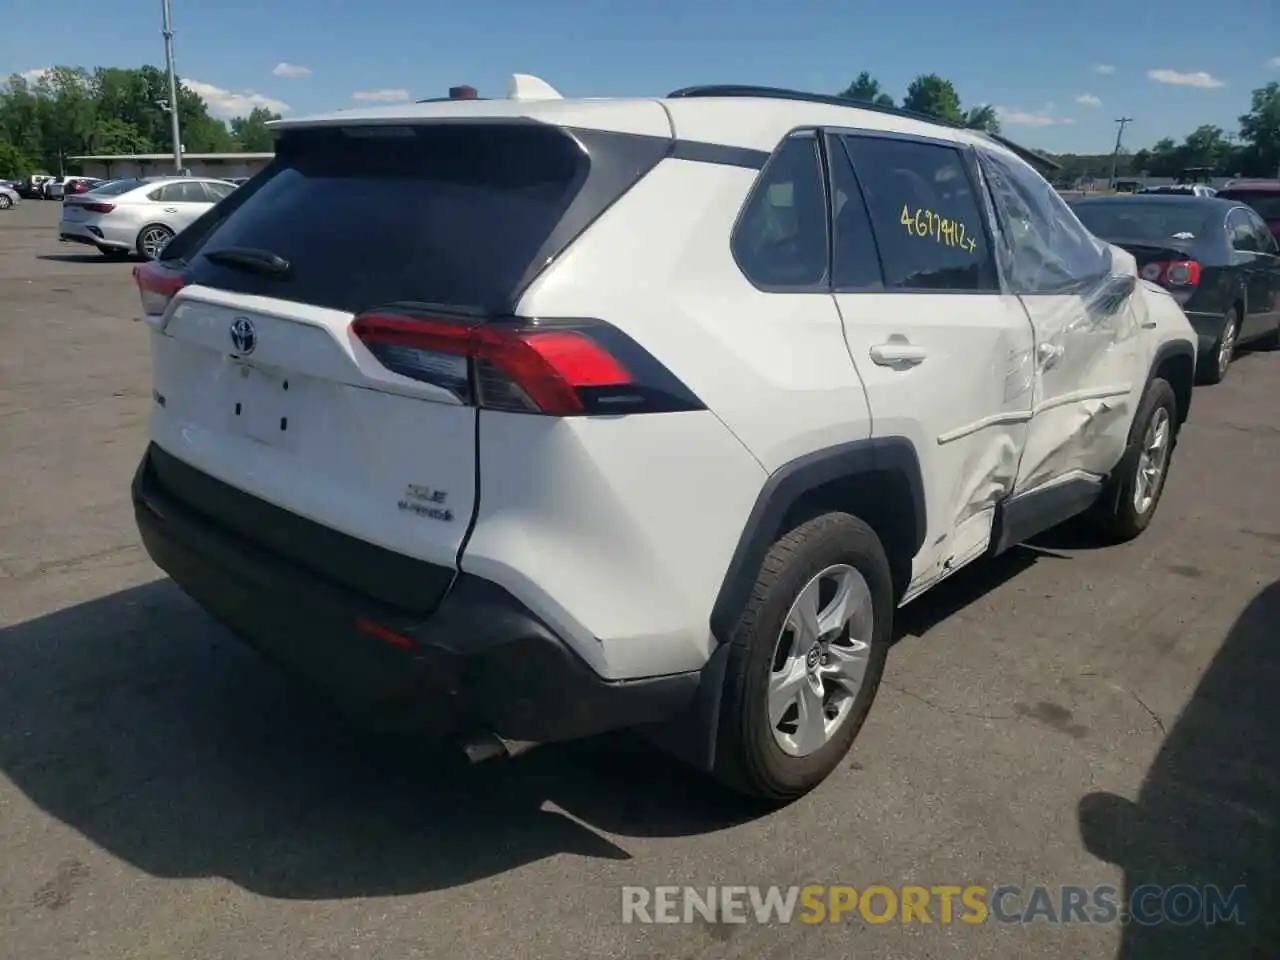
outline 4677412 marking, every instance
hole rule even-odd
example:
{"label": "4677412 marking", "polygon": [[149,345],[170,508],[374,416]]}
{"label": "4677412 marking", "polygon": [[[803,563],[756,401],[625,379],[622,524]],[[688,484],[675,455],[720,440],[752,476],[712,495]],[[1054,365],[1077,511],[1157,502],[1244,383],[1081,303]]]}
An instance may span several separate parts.
{"label": "4677412 marking", "polygon": [[970,234],[963,222],[943,217],[935,212],[925,208],[917,208],[913,213],[904,203],[900,220],[910,235],[920,238],[931,238],[936,241],[972,254],[976,253],[976,237]]}

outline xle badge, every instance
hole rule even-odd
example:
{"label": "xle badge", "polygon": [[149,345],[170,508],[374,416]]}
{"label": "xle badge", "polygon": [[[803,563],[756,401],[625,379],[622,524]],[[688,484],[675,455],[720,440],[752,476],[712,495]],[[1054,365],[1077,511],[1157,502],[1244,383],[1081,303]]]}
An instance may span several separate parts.
{"label": "xle badge", "polygon": [[447,492],[416,484],[407,484],[403,497],[397,502],[398,509],[431,519],[450,523],[454,518],[452,510],[444,506],[447,499]]}

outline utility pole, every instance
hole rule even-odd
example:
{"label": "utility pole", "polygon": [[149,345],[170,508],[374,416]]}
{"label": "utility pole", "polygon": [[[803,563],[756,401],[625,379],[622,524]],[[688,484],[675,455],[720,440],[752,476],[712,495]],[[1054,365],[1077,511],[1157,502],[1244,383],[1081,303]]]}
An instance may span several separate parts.
{"label": "utility pole", "polygon": [[173,49],[173,34],[171,16],[171,0],[162,0],[163,20],[163,34],[165,42],[165,48],[169,90],[168,112],[170,117],[175,169],[175,173],[181,174],[184,166],[180,127],[178,90]]}
{"label": "utility pole", "polygon": [[1120,153],[1123,133],[1125,128],[1129,123],[1133,122],[1134,118],[1128,117],[1122,117],[1115,120],[1118,125],[1118,130],[1112,160],[1110,181],[1109,185],[1111,189],[1115,188],[1118,159]]}

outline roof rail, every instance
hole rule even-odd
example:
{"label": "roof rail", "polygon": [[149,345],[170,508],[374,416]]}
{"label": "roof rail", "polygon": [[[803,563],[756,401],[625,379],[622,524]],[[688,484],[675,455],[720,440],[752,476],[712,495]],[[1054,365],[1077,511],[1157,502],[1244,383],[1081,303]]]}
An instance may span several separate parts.
{"label": "roof rail", "polygon": [[964,129],[976,135],[985,137],[1003,146],[1034,165],[1060,168],[1060,164],[1048,156],[1015,143],[1000,135],[977,129],[969,128],[958,122],[893,106],[838,96],[764,86],[740,85],[703,85],[683,88],[669,93],[666,98],[732,97],[774,99],[781,99],[848,107],[925,122],[953,129]]}

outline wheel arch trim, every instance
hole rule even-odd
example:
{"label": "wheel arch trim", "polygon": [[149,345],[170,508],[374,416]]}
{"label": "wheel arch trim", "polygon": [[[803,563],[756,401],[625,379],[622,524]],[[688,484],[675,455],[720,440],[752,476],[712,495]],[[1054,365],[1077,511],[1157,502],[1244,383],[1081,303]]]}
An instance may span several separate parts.
{"label": "wheel arch trim", "polygon": [[711,633],[719,645],[728,642],[734,622],[749,596],[759,568],[773,542],[783,533],[782,526],[787,516],[805,496],[830,483],[875,474],[891,474],[903,481],[914,507],[912,556],[919,552],[926,538],[927,518],[923,478],[918,454],[913,443],[907,438],[894,436],[855,441],[815,451],[792,460],[775,470],[765,482],[748,517],[723,579],[710,616]]}

